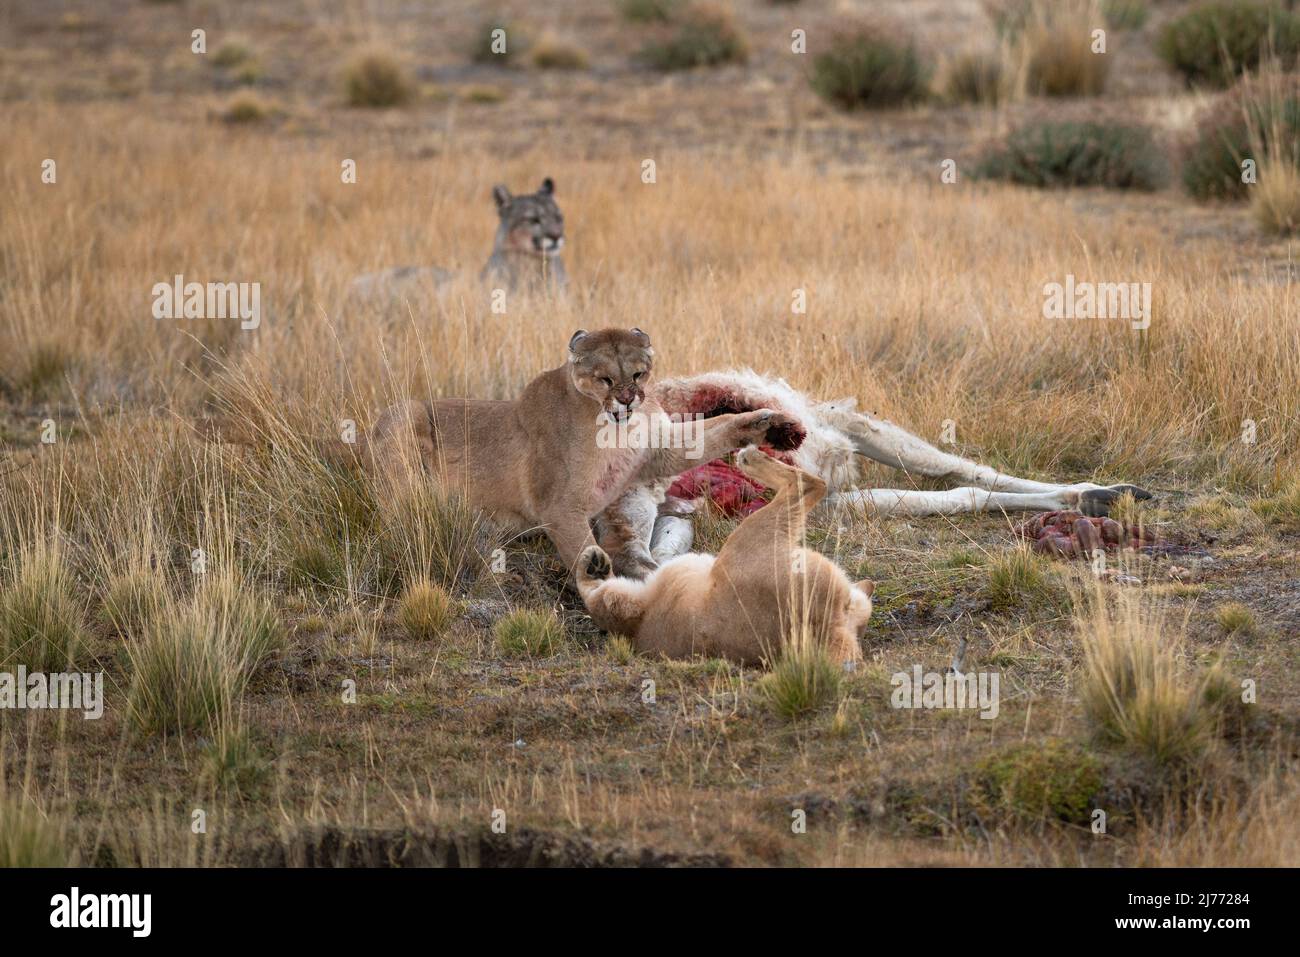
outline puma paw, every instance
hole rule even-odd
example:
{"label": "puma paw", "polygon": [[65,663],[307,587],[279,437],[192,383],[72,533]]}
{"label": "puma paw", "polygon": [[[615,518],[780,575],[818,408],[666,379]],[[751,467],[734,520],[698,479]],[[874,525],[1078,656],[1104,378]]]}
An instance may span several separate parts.
{"label": "puma paw", "polygon": [[609,556],[598,546],[588,546],[579,557],[579,566],[583,571],[586,577],[594,579],[604,579],[610,577],[613,569]]}
{"label": "puma paw", "polygon": [[794,448],[801,444],[805,434],[797,420],[787,414],[765,409],[738,414],[737,421],[738,445],[755,444],[764,444],[783,450]]}

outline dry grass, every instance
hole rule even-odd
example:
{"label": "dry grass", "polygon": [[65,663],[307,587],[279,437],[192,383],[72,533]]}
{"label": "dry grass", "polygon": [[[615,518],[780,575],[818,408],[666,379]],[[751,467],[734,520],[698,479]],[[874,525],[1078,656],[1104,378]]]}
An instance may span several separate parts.
{"label": "dry grass", "polygon": [[1023,58],[1027,90],[1033,94],[1049,96],[1097,96],[1104,92],[1112,61],[1109,52],[1093,52],[1093,31],[1102,27],[1105,23],[1100,4],[1095,0],[1036,0],[1019,39],[1020,54]]}
{"label": "dry grass", "polygon": [[1158,765],[1175,765],[1202,760],[1214,743],[1213,734],[1222,719],[1222,709],[1228,706],[1222,675],[1215,666],[1196,674],[1184,659],[1183,631],[1169,625],[1166,609],[1125,591],[1112,597],[1098,590],[1077,625],[1085,661],[1080,693],[1086,715],[1102,739],[1125,746]]}
{"label": "dry grass", "polygon": [[[83,624],[77,663],[107,673],[103,722],[29,719],[0,723],[0,778],[39,781],[2,798],[20,860],[222,865],[266,853],[302,861],[361,823],[398,835],[479,831],[494,807],[509,807],[511,826],[685,855],[720,846],[738,863],[1164,864],[1297,861],[1290,712],[1300,689],[1278,635],[1292,605],[1300,436],[1300,344],[1293,279],[1257,266],[1286,256],[1241,235],[1242,218],[1158,192],[1138,211],[1103,190],[1049,194],[934,176],[931,156],[969,157],[1042,104],[1007,97],[995,112],[949,108],[848,118],[820,105],[790,57],[782,7],[739,7],[736,20],[753,45],[748,63],[676,78],[630,68],[642,34],[608,14],[564,24],[597,67],[589,71],[499,70],[469,64],[471,25],[444,38],[427,23],[385,62],[438,69],[439,100],[409,93],[407,110],[349,110],[338,99],[338,71],[365,36],[329,16],[285,36],[233,18],[289,115],[234,131],[216,122],[232,78],[159,58],[157,78],[119,50],[64,77],[6,59],[0,186],[0,527],[0,575],[34,581],[35,607]],[[1057,587],[1065,567],[1023,566],[1001,515],[910,520],[818,514],[809,541],[881,587],[858,673],[796,670],[793,722],[763,697],[782,678],[713,661],[667,662],[637,657],[626,639],[596,635],[539,538],[506,540],[452,496],[378,494],[338,452],[342,421],[364,428],[396,397],[511,396],[539,370],[560,364],[571,331],[599,324],[647,328],[666,375],[749,364],[820,396],[856,395],[860,405],[933,439],[951,418],[966,453],[1032,477],[1140,481],[1162,492],[1162,521],[1213,534],[1216,563],[1174,582],[1164,562],[1135,569],[1177,643],[1175,657],[1115,617],[1075,631]],[[533,182],[556,172],[568,227],[568,298],[513,296],[497,314],[475,279],[493,240],[492,184]],[[1046,752],[1058,740],[1123,801],[1114,834],[1099,842],[1030,815],[1054,762],[1016,763],[1008,786],[988,791],[1004,814],[991,837],[965,789],[973,773]],[[1000,719],[889,707],[889,674],[917,665],[943,670],[958,639],[1004,679]],[[1122,321],[1042,319],[1042,285],[1068,276],[1153,283],[1155,316],[1145,333]],[[150,290],[175,276],[261,283],[262,323],[153,318]],[[439,293],[386,304],[348,301],[352,276],[401,263],[438,265],[458,273]],[[1223,650],[1222,673],[1255,679],[1268,695],[1243,718],[1224,719],[1206,656]],[[1223,776],[1195,782],[1129,767],[1135,755],[1206,755]],[[828,810],[801,843],[771,806],[797,793]],[[972,31],[968,4],[946,25],[912,24],[924,49],[955,49]],[[1258,636],[1224,642],[1213,611],[1233,600],[1252,610]],[[194,794],[217,793],[208,837],[183,826]],[[1092,705],[1081,715],[1080,640],[1096,643]],[[716,549],[735,522],[708,514],[698,521],[700,544]],[[60,556],[58,574],[24,571],[39,548]],[[57,186],[34,175],[48,156],[60,159]],[[659,164],[654,186],[635,176],[644,153]],[[409,597],[427,588],[440,596],[415,616]],[[833,22],[835,10],[806,4],[810,24]],[[808,315],[789,313],[793,289],[808,291]],[[444,593],[462,614],[438,629]],[[342,159],[358,161],[357,183],[340,181]],[[875,482],[917,481],[873,467]],[[1259,426],[1253,444],[1240,442],[1244,419]]]}

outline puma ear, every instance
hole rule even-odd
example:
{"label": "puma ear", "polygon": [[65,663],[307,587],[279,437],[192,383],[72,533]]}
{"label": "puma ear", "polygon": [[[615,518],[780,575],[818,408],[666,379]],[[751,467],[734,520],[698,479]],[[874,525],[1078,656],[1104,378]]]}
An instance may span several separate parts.
{"label": "puma ear", "polygon": [[633,336],[644,346],[650,346],[650,337],[645,332],[638,328],[634,327],[630,331]]}
{"label": "puma ear", "polygon": [[555,186],[553,179],[547,176],[542,183],[539,192],[544,195],[550,195],[554,194]]}
{"label": "puma ear", "polygon": [[510,201],[512,197],[508,188],[502,184],[498,184],[493,187],[492,194],[498,208],[499,209],[506,205]]}
{"label": "puma ear", "polygon": [[869,597],[873,595],[875,588],[875,582],[870,579],[864,579],[857,582],[855,587],[856,587]]}
{"label": "puma ear", "polygon": [[576,357],[576,348],[588,334],[586,330],[579,329],[575,332],[571,338],[568,346],[571,357]]}

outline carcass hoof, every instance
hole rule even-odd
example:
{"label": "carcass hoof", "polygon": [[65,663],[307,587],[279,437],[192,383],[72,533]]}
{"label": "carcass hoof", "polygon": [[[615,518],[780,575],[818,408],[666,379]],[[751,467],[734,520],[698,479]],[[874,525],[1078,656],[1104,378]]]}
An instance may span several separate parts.
{"label": "carcass hoof", "polygon": [[1087,517],[1107,517],[1111,508],[1120,497],[1127,493],[1131,494],[1136,501],[1143,501],[1153,499],[1152,493],[1131,484],[1120,484],[1101,489],[1089,490],[1080,493],[1078,508]]}

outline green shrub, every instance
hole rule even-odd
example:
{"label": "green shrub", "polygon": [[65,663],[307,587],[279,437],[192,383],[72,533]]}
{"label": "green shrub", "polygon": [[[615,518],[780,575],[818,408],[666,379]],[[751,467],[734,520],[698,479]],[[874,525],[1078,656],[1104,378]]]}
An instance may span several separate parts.
{"label": "green shrub", "polygon": [[1036,187],[1100,186],[1123,189],[1150,190],[1158,188],[1167,178],[1167,164],[1146,128],[1094,122],[1036,122],[1015,130],[1002,145],[987,153],[975,169],[976,177],[999,179]]}
{"label": "green shrub", "polygon": [[1276,4],[1257,0],[1212,0],[1169,22],[1161,34],[1157,45],[1159,54],[1191,83],[1227,87],[1235,75],[1258,67],[1270,50],[1287,66],[1294,64],[1300,47],[1300,18]]}
{"label": "green shrub", "polygon": [[564,639],[564,628],[553,611],[548,609],[522,609],[511,613],[496,623],[494,633],[499,649],[507,656],[535,658],[551,656],[560,650]]}
{"label": "green shrub", "polygon": [[912,40],[898,41],[881,27],[863,26],[838,34],[829,49],[813,57],[810,82],[814,91],[827,101],[845,110],[896,106],[921,99],[926,95],[927,71]]}
{"label": "green shrub", "polygon": [[1051,819],[1082,825],[1090,821],[1091,810],[1103,784],[1101,765],[1097,758],[1080,747],[1049,739],[1042,745],[1028,743],[1012,745],[981,761],[976,770],[975,804],[985,810],[1027,820]]}
{"label": "green shrub", "polygon": [[1246,198],[1252,187],[1242,181],[1242,161],[1254,158],[1257,167],[1269,157],[1295,157],[1300,151],[1300,79],[1293,77],[1276,77],[1265,83],[1245,81],[1219,99],[1206,110],[1198,122],[1195,134],[1183,153],[1182,183],[1191,195],[1201,200]]}
{"label": "green shrub", "polygon": [[691,6],[675,20],[675,31],[669,39],[661,42],[651,42],[640,51],[642,61],[659,70],[668,71],[718,66],[730,63],[744,63],[748,57],[748,43],[742,31],[727,8],[704,4]]}

